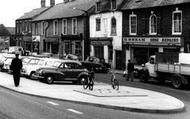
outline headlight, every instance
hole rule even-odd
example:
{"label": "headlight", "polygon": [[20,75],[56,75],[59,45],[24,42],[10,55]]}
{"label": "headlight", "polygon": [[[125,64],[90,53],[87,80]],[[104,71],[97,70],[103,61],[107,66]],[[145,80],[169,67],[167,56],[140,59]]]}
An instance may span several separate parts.
{"label": "headlight", "polygon": [[39,75],[43,75],[43,70],[40,70],[38,71]]}

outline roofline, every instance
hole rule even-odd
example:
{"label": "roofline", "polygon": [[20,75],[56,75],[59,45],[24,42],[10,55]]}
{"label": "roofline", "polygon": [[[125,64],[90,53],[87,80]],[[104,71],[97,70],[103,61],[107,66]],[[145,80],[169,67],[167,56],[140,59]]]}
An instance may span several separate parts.
{"label": "roofline", "polygon": [[132,10],[147,9],[150,8],[154,8],[163,7],[172,6],[179,5],[190,4],[190,2],[186,2],[182,3],[179,3],[166,5],[161,5],[148,7],[144,7],[131,9],[126,8],[128,9],[122,8],[120,9],[121,11]]}

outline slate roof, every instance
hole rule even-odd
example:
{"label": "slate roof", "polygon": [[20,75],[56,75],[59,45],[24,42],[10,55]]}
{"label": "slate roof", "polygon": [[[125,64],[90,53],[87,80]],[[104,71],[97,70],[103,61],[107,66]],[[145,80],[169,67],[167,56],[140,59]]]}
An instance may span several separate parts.
{"label": "slate roof", "polygon": [[16,34],[15,33],[15,27],[6,27],[6,28],[10,33],[12,35]]}
{"label": "slate roof", "polygon": [[[99,1],[101,2],[101,10],[99,11],[104,12],[105,11],[109,11],[111,6],[110,5],[110,0],[103,0]],[[126,0],[116,0],[116,5],[118,10],[120,7],[122,2]]]}
{"label": "slate roof", "polygon": [[31,19],[35,17],[43,12],[49,8],[50,7],[43,7],[45,8],[41,8],[33,9],[32,11],[24,13],[25,14],[16,20],[18,20]]}
{"label": "slate roof", "polygon": [[10,33],[3,24],[0,24],[0,36],[10,36],[11,34]]}
{"label": "slate roof", "polygon": [[62,18],[75,17],[80,16],[84,14],[84,11],[76,10],[78,9],[73,9],[74,7],[77,8],[87,11],[88,10],[94,6],[96,2],[96,0],[73,0],[75,1],[65,3],[61,3],[57,4],[49,9],[45,12],[40,15],[32,20],[35,21],[45,20],[54,19]]}
{"label": "slate roof", "polygon": [[165,6],[172,5],[187,3],[190,3],[190,0],[128,0],[128,1],[126,0],[126,2],[121,9],[123,10],[132,9],[148,8],[153,7]]}

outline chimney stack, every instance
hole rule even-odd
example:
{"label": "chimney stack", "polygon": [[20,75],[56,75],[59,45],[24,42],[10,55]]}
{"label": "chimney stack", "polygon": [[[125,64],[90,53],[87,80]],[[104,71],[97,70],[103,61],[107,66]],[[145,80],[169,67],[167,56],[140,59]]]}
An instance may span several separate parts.
{"label": "chimney stack", "polygon": [[50,5],[51,7],[55,5],[55,0],[50,0]]}
{"label": "chimney stack", "polygon": [[41,0],[41,8],[47,7],[46,6],[46,0]]}

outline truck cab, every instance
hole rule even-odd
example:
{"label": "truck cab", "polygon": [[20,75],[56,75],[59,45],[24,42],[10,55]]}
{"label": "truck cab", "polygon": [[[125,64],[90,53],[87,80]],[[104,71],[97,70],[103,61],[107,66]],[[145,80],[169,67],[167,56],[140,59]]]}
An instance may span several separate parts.
{"label": "truck cab", "polygon": [[157,72],[156,74],[155,69],[156,57],[157,56],[154,55],[150,56],[149,60],[145,65],[146,71],[147,69],[149,74],[147,75],[150,77],[155,77],[153,78],[157,77]]}

